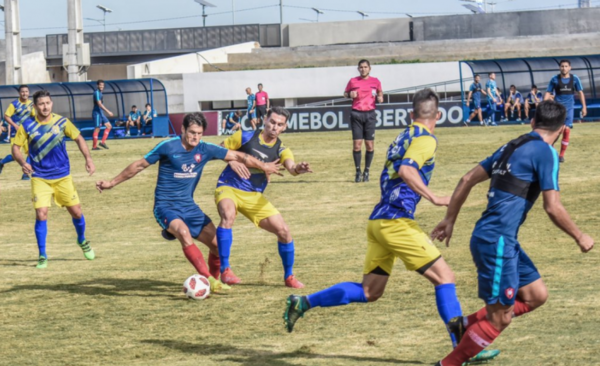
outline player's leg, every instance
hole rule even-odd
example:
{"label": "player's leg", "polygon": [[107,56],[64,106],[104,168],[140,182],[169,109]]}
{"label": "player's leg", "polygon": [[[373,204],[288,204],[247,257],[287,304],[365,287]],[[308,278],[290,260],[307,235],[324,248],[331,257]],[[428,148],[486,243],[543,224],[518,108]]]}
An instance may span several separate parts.
{"label": "player's leg", "polygon": [[363,175],[363,182],[369,182],[369,176],[370,168],[374,155],[374,143],[375,135],[376,115],[374,111],[372,112],[365,113],[364,129],[363,134],[365,142],[366,153],[365,154],[365,167]]}
{"label": "player's leg", "polygon": [[571,107],[567,109],[567,114],[565,122],[565,128],[563,132],[561,143],[561,148],[559,156],[559,161],[564,163],[564,157],[570,141],[570,133],[573,126],[574,113],[574,109],[575,108]]}
{"label": "player's leg", "polygon": [[101,142],[98,144],[105,149],[108,149],[108,146],[106,145],[106,141],[112,128],[112,126],[111,124],[106,117],[106,116],[103,115],[104,121],[105,119],[104,124],[105,128],[103,136]]}
{"label": "player's leg", "polygon": [[529,101],[528,103],[527,101],[524,105],[524,110],[525,118],[528,119],[529,119],[529,112],[531,108]]}
{"label": "player's leg", "polygon": [[219,279],[220,275],[220,262],[216,232],[216,228],[212,222],[205,225],[197,239],[204,244],[209,248],[209,253],[208,264],[210,273],[215,279]]}
{"label": "player's leg", "polygon": [[139,136],[141,134],[142,130],[141,119],[139,119],[135,121],[138,131],[137,135]]}
{"label": "player's leg", "polygon": [[76,205],[68,207],[66,207],[68,212],[72,217],[72,222],[75,228],[77,235],[77,243],[82,250],[85,258],[89,260],[95,259],[95,253],[91,246],[89,241],[85,238],[86,224],[85,218],[82,212],[80,203]]}
{"label": "player's leg", "polygon": [[215,200],[220,218],[220,223],[216,230],[216,234],[218,247],[218,253],[220,260],[221,281],[229,285],[242,282],[231,270],[229,260],[233,241],[232,228],[236,217],[239,204],[239,200],[234,189],[222,186],[217,188],[215,192]]}
{"label": "player's leg", "polygon": [[483,119],[482,110],[480,106],[477,110],[478,120],[479,118],[480,124],[480,125],[484,126],[486,125]]}
{"label": "player's leg", "polygon": [[46,251],[48,209],[50,206],[53,193],[53,190],[49,182],[40,178],[33,178],[31,182],[32,192],[32,201],[36,212],[35,233],[38,248],[39,252],[37,268],[46,268],[48,263],[48,257]]}
{"label": "player's leg", "polygon": [[125,125],[126,131],[126,135],[127,137],[130,136],[130,127],[133,126],[133,121],[129,120],[127,120]]}
{"label": "player's leg", "polygon": [[495,119],[496,115],[496,107],[497,105],[493,99],[489,99],[488,102],[488,107],[489,105],[488,112],[490,121],[492,126],[495,125],[496,125]]}
{"label": "player's leg", "polygon": [[98,138],[100,130],[101,122],[102,122],[101,115],[99,112],[93,112],[92,116],[95,124],[95,128],[93,132],[93,143],[92,150],[100,150],[97,145],[98,145]]}
{"label": "player's leg", "polygon": [[521,120],[522,115],[521,114],[521,103],[519,102],[517,102],[515,106],[516,106],[518,118],[517,119],[518,122],[522,121]]}

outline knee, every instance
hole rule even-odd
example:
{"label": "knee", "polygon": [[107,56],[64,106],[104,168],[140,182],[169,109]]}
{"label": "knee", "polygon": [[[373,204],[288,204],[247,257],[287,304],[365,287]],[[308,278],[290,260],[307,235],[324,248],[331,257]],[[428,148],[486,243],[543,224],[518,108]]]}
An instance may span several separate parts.
{"label": "knee", "polygon": [[368,302],[374,302],[378,300],[383,295],[383,291],[381,290],[377,290],[366,287],[364,287],[364,293],[366,298]]}
{"label": "knee", "polygon": [[39,221],[47,221],[47,211],[36,211],[36,220]]}
{"label": "knee", "polygon": [[543,287],[545,288],[539,290],[535,295],[533,299],[529,302],[529,306],[533,309],[532,310],[537,308],[543,305],[547,302],[549,296],[547,288]]}
{"label": "knee", "polygon": [[226,229],[231,229],[234,223],[236,215],[235,214],[235,210],[232,211],[228,210],[224,210],[221,212],[220,210],[220,216],[221,218],[219,226]]}
{"label": "knee", "polygon": [[278,228],[278,229],[276,234],[280,242],[284,242],[287,243],[291,242],[292,239],[289,227],[285,224]]}
{"label": "knee", "polygon": [[508,327],[512,321],[512,311],[500,311],[502,312],[493,313],[487,316],[489,321],[497,330],[502,331]]}

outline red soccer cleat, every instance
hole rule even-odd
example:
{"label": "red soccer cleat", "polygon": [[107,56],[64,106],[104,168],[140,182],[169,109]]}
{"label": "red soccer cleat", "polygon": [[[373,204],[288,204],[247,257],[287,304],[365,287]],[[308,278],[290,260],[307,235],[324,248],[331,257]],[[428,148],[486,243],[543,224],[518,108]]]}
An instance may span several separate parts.
{"label": "red soccer cleat", "polygon": [[226,268],[226,270],[225,271],[221,273],[221,282],[222,282],[228,285],[232,285],[239,284],[241,281],[233,272],[230,268]]}
{"label": "red soccer cleat", "polygon": [[306,287],[301,282],[296,279],[294,275],[289,275],[285,280],[285,286],[287,287],[299,289]]}

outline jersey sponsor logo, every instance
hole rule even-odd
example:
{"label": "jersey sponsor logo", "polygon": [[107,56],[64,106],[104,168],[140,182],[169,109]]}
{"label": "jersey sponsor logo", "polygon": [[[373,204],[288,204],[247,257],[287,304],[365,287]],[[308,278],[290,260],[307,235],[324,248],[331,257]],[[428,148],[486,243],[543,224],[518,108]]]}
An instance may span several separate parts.
{"label": "jersey sponsor logo", "polygon": [[509,300],[513,298],[515,293],[515,290],[512,288],[507,288],[505,291],[505,295]]}
{"label": "jersey sponsor logo", "polygon": [[38,136],[40,136],[40,132],[38,131],[34,132],[30,137],[32,139]]}
{"label": "jersey sponsor logo", "polygon": [[181,157],[181,155],[176,154],[172,156],[174,157],[172,158],[175,158],[176,159]]}
{"label": "jersey sponsor logo", "polygon": [[192,165],[184,164],[183,164],[181,168],[183,172],[184,173],[174,173],[174,178],[183,179],[192,178],[196,178],[198,174],[198,173],[193,171],[193,170],[196,166],[196,164],[190,164]]}
{"label": "jersey sponsor logo", "polygon": [[263,161],[268,158],[268,155],[267,155],[262,152],[255,149],[252,149],[254,152],[258,154]]}
{"label": "jersey sponsor logo", "polygon": [[196,162],[199,163],[201,162],[202,158],[201,154],[196,154],[194,157]]}

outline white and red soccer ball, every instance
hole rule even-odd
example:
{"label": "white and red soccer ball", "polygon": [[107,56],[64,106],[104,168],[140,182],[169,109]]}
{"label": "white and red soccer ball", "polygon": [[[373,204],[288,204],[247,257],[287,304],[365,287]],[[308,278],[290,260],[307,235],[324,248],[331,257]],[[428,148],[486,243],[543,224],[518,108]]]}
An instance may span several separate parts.
{"label": "white and red soccer ball", "polygon": [[209,280],[205,277],[198,274],[194,274],[185,280],[183,287],[183,292],[188,298],[196,300],[202,300],[206,298],[210,295],[210,284]]}

